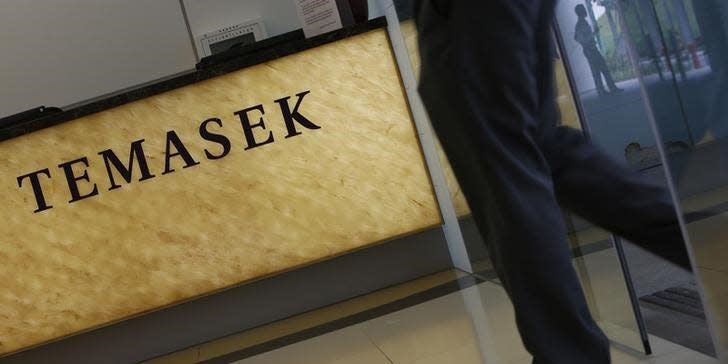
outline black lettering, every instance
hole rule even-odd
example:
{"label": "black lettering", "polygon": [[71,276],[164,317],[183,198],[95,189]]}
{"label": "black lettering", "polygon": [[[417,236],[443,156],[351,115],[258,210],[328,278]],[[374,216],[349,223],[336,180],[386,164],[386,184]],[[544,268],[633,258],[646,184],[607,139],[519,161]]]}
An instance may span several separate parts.
{"label": "black lettering", "polygon": [[206,140],[214,142],[220,145],[223,149],[221,153],[217,155],[213,154],[206,149],[204,151],[207,158],[211,160],[223,158],[230,152],[231,148],[231,144],[229,139],[225,136],[221,134],[212,133],[207,129],[207,125],[212,122],[218,124],[218,126],[222,127],[222,121],[217,118],[211,118],[202,122],[199,128],[199,133],[202,138]]}
{"label": "black lettering", "polygon": [[115,182],[110,163],[111,162],[116,170],[127,183],[131,183],[134,160],[137,160],[141,174],[140,182],[149,179],[156,177],[152,173],[151,175],[143,150],[142,144],[145,140],[143,139],[131,142],[128,165],[126,167],[111,149],[108,149],[98,153],[98,154],[103,156],[111,187],[108,190],[113,190],[122,186]]}
{"label": "black lettering", "polygon": [[258,123],[254,124],[251,124],[248,114],[250,111],[257,110],[263,115],[264,111],[263,105],[257,105],[239,111],[234,113],[235,115],[239,116],[247,144],[246,150],[261,146],[275,141],[271,132],[268,133],[268,137],[265,141],[258,143],[255,139],[253,128],[261,128],[265,130],[264,120],[261,115]]}
{"label": "black lettering", "polygon": [[86,156],[78,159],[64,163],[59,164],[58,167],[63,169],[64,171],[70,193],[72,198],[68,203],[72,203],[86,198],[98,195],[98,189],[95,183],[93,185],[93,189],[90,193],[83,195],[80,194],[78,185],[78,181],[83,180],[90,182],[87,169],[83,169],[83,174],[79,176],[75,175],[73,168],[74,164],[82,163],[85,167],[89,166]]}
{"label": "black lettering", "polygon": [[53,206],[46,203],[40,182],[39,177],[40,174],[44,174],[50,179],[51,177],[48,168],[47,168],[21,176],[17,177],[18,184],[19,188],[22,188],[22,181],[27,178],[30,179],[33,190],[34,195],[36,200],[37,208],[33,213],[36,213],[52,208]]}
{"label": "black lettering", "polygon": [[281,111],[288,133],[286,139],[300,134],[302,133],[297,131],[294,122],[296,121],[307,129],[318,129],[321,127],[316,125],[298,111],[303,99],[311,90],[296,94],[298,98],[292,112],[288,103],[289,97],[282,98],[274,101],[279,104]]}
{"label": "black lettering", "polygon": [[[185,162],[185,166],[182,168],[186,168],[200,164],[196,161],[195,161],[186,148],[178,136],[175,131],[168,131],[167,133],[165,157],[165,166],[163,175],[176,171],[172,168],[170,168],[170,159],[175,156],[181,156]],[[177,152],[173,153],[170,153],[171,147],[173,144]]]}

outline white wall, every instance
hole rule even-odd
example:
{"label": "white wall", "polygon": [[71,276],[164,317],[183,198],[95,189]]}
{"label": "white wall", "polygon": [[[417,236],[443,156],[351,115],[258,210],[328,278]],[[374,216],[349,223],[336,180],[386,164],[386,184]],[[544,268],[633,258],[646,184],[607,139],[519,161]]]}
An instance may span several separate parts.
{"label": "white wall", "polygon": [[383,16],[385,16],[385,14],[384,10],[383,10],[379,0],[368,0],[369,12],[369,18],[371,19]]}
{"label": "white wall", "polygon": [[[63,107],[193,68],[197,61],[184,19],[179,0],[156,0],[150,1],[114,0],[0,0],[0,118],[40,105]],[[275,35],[301,28],[292,0],[184,0],[193,34],[203,33],[259,16],[263,18],[269,35]],[[377,17],[383,14],[375,0],[370,0],[370,17]]]}
{"label": "white wall", "polygon": [[0,117],[8,115],[43,104],[50,106],[64,106],[192,68],[196,62],[178,0],[158,0],[141,2],[129,0],[1,0],[0,8]]}
{"label": "white wall", "polygon": [[192,33],[196,36],[224,27],[260,17],[269,36],[274,36],[302,28],[297,16],[293,0],[183,0],[186,9]]}

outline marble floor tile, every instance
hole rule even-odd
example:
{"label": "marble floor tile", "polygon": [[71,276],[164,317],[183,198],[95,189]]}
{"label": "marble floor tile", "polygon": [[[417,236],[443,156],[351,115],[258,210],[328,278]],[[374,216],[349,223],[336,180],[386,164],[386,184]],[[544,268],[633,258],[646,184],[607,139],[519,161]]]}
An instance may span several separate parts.
{"label": "marble floor tile", "polygon": [[[461,364],[530,364],[531,358],[522,345],[516,329],[511,305],[501,286],[486,282],[449,295],[353,326],[238,362],[236,364],[332,363],[339,364],[349,363],[356,364],[364,363],[415,364],[456,363]],[[640,351],[621,344],[615,344],[611,349],[614,364],[716,364],[717,360],[656,337],[650,337],[655,355],[645,356]],[[605,329],[618,341],[635,334],[630,330],[607,322]]]}
{"label": "marble floor tile", "polygon": [[[481,355],[480,359],[487,363],[506,363],[528,354],[523,347],[516,328],[512,307],[502,287],[492,283],[486,282],[429,302],[364,323],[364,330],[376,345],[395,363],[410,363],[430,360],[444,353],[471,357]],[[480,351],[473,350],[479,347]]]}
{"label": "marble floor tile", "polygon": [[722,354],[724,359],[728,361],[728,273],[700,268],[698,271],[704,287],[707,306],[709,308],[712,322],[712,327],[716,336],[715,341],[716,351]]}
{"label": "marble floor tile", "polygon": [[687,349],[681,349],[666,355],[663,355],[650,358],[645,361],[646,363],[663,364],[719,364],[718,360],[700,353]]}
{"label": "marble floor tile", "polygon": [[629,351],[625,351],[614,348],[612,348],[611,352],[613,364],[718,364],[718,360],[693,351],[683,350],[677,350],[665,355],[658,355],[646,356],[642,354]]}
{"label": "marble floor tile", "polygon": [[608,249],[574,259],[574,265],[583,287],[592,314],[603,328],[610,339],[617,341],[636,349],[642,349],[642,342],[638,335],[626,336],[619,338],[611,337],[609,332],[604,326],[609,324],[631,329],[632,332],[638,332],[638,328],[622,270],[614,248]]}
{"label": "marble floor tile", "polygon": [[235,362],[234,364],[288,364],[292,363],[301,364],[392,364],[387,358],[364,334],[359,327],[353,326],[272,351]]}
{"label": "marble floor tile", "polygon": [[688,224],[688,231],[693,251],[698,267],[724,272],[728,274],[728,213],[724,213],[702,220]]}
{"label": "marble floor tile", "polygon": [[728,187],[721,187],[713,190],[707,191],[682,199],[682,205],[685,210],[692,211],[696,211],[710,208],[723,203],[728,202]]}
{"label": "marble floor tile", "polygon": [[394,363],[410,363],[422,358],[450,350],[461,345],[475,337],[475,329],[465,309],[465,305],[460,295],[455,294],[439,298],[410,308],[377,318],[361,324],[364,332]]}
{"label": "marble floor tile", "polygon": [[478,342],[474,340],[448,351],[436,354],[432,356],[417,360],[412,364],[439,364],[446,363],[469,364],[506,364],[527,363],[531,363],[531,356],[525,352],[515,355],[508,359],[501,358],[491,355],[483,350],[482,346]]}
{"label": "marble floor tile", "polygon": [[710,318],[712,322],[712,328],[716,337],[714,338],[717,351],[728,361],[728,214],[724,213],[719,215],[693,223],[688,225],[688,231],[692,248],[698,268],[698,273],[704,290],[705,300],[704,304],[710,312]]}
{"label": "marble floor tile", "polygon": [[298,315],[239,333],[201,344],[192,348],[146,361],[144,364],[190,364],[214,358],[274,340],[334,321],[351,316],[364,311],[378,307],[453,281],[468,275],[458,270],[451,269],[420,278],[362,296],[356,297],[349,300]]}

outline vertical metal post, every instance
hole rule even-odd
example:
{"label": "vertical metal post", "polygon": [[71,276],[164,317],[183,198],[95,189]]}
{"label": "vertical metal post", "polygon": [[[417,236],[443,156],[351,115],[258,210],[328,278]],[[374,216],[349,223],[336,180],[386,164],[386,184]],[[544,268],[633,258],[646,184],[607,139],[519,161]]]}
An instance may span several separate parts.
{"label": "vertical metal post", "polygon": [[[654,112],[643,76],[638,66],[638,57],[632,43],[628,40],[629,59],[635,69],[639,81],[640,91],[648,120],[657,141],[656,145],[662,164],[665,174],[668,188],[674,205],[684,242],[685,242],[689,257],[691,266],[697,267],[695,255],[693,251],[692,246],[685,219],[682,213],[682,209],[677,188],[674,181],[667,153],[662,142],[664,140],[659,129]],[[702,302],[706,303],[706,315],[712,340],[715,344],[717,337],[713,313],[705,298],[705,289],[702,282],[699,269],[694,269],[694,275],[696,276],[700,297]],[[726,362],[728,354],[718,350],[717,354],[718,358],[721,362]]]}
{"label": "vertical metal post", "polygon": [[[637,325],[639,333],[646,356],[652,354],[649,338],[634,287],[631,274],[629,270],[621,241],[621,239],[612,233],[611,238],[615,247],[627,288],[628,294]],[[563,63],[566,75],[569,85],[582,130],[587,139],[591,139],[591,133],[581,101],[578,95],[578,91],[573,77],[573,73],[567,58],[566,50],[558,22],[554,19],[554,28],[555,38]]]}
{"label": "vertical metal post", "polygon": [[640,335],[646,355],[651,355],[652,353],[649,337],[639,304],[635,289],[631,277],[631,275],[621,238],[613,234],[612,233],[611,239],[615,247],[628,291],[631,304],[637,323]]}
{"label": "vertical metal post", "polygon": [[435,138],[426,112],[417,90],[417,83],[406,45],[402,35],[398,16],[392,0],[380,0],[379,4],[387,19],[389,37],[409,103],[410,108],[422,149],[423,153],[443,219],[443,229],[452,261],[454,267],[469,273],[473,273],[472,265],[468,254],[460,227],[459,222],[435,145]]}
{"label": "vertical metal post", "polygon": [[188,33],[188,35],[192,44],[193,51],[198,62],[200,61],[200,56],[197,50],[197,47],[195,39],[191,29],[191,27],[185,4],[184,5],[184,0],[179,0],[180,7],[183,15],[184,20]]}

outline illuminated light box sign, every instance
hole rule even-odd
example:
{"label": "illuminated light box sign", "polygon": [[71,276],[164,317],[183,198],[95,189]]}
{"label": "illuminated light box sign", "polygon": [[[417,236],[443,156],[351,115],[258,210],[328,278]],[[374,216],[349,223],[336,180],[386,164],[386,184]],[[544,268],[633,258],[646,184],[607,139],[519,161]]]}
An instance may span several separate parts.
{"label": "illuminated light box sign", "polygon": [[[471,215],[471,211],[469,207],[456,177],[437,137],[435,146],[437,150],[442,168],[445,176],[445,181],[449,191],[456,213],[459,218],[466,218]],[[414,20],[406,20],[401,23],[401,31],[408,51],[409,59],[413,67],[415,75],[419,77],[420,71],[420,62],[419,49],[417,41],[417,30]]]}
{"label": "illuminated light box sign", "polygon": [[381,28],[181,87],[0,142],[0,219],[3,225],[0,252],[0,354],[15,351],[342,254],[396,237],[439,225],[441,220],[385,30]]}

